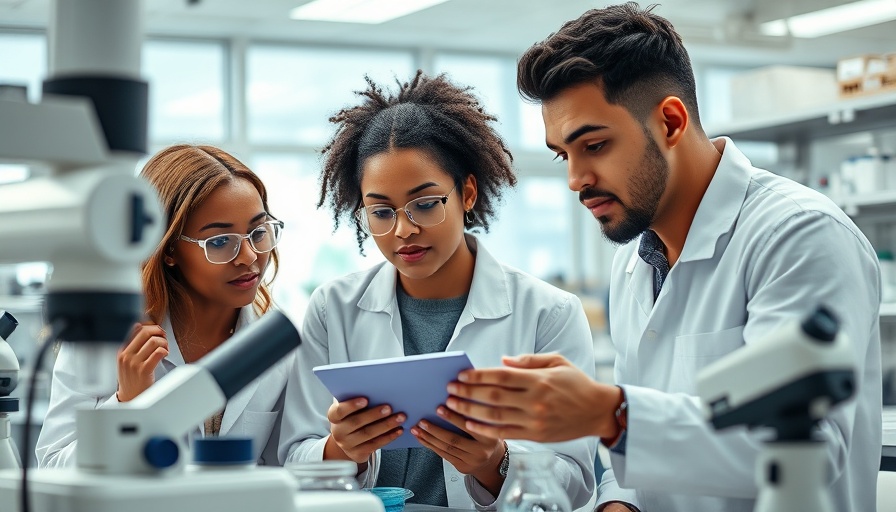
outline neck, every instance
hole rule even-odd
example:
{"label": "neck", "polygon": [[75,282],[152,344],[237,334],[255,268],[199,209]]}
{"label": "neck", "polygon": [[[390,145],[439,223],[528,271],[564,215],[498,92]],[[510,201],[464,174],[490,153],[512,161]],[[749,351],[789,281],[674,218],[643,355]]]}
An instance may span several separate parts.
{"label": "neck", "polygon": [[721,152],[724,147],[724,141],[714,143],[701,134],[692,134],[679,145],[669,157],[670,172],[668,184],[657,213],[657,218],[652,227],[662,241],[666,249],[666,256],[671,267],[679,259],[698,208],[721,160]]}
{"label": "neck", "polygon": [[240,309],[224,307],[197,307],[193,306],[185,315],[181,315],[177,318],[172,317],[172,327],[185,362],[191,363],[196,361],[221,344],[231,336],[239,316]]}

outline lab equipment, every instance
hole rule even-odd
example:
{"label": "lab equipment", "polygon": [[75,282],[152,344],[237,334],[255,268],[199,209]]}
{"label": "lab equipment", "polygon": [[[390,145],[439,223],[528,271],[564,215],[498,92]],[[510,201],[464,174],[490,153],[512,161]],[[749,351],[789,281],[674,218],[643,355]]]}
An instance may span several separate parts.
{"label": "lab equipment", "polygon": [[296,481],[297,490],[334,491],[359,491],[360,486],[356,478],[357,464],[352,461],[344,460],[323,460],[321,461],[287,462],[284,467],[292,474]]}
{"label": "lab equipment", "polygon": [[374,495],[383,503],[386,512],[400,512],[404,509],[406,500],[414,496],[414,492],[406,488],[396,487],[375,487],[368,490]]}
{"label": "lab equipment", "polygon": [[20,367],[16,355],[6,341],[18,325],[17,321],[10,313],[4,311],[0,317],[0,469],[21,468],[21,460],[11,438],[11,428],[9,414],[19,410],[19,399],[8,396],[16,389]]}
{"label": "lab equipment", "polygon": [[744,424],[747,428],[770,427],[776,437],[764,442],[757,463],[755,475],[759,493],[754,510],[758,512],[833,512],[826,481],[827,455],[825,443],[813,436],[816,426],[834,406],[850,398],[855,392],[855,358],[846,335],[839,332],[839,322],[828,308],[820,306],[803,319],[791,321],[761,339],[751,343],[703,369],[698,376],[698,392],[708,417],[716,430]]}
{"label": "lab equipment", "polygon": [[[0,262],[50,261],[54,270],[47,284],[46,310],[51,334],[44,347],[59,338],[76,343],[82,388],[100,396],[116,390],[116,351],[143,310],[139,265],[155,249],[165,224],[154,190],[134,174],[138,160],[146,151],[147,84],[139,79],[142,38],[142,2],[138,0],[57,0],[49,32],[51,77],[44,82],[44,99],[37,105],[15,97],[0,98],[0,160],[31,163],[35,176],[23,182],[0,186],[0,239],[16,241],[0,245]],[[283,468],[259,468],[212,471],[189,463],[186,434],[206,417],[223,408],[229,398],[298,343],[296,328],[282,313],[273,312],[244,330],[196,364],[179,367],[131,402],[107,409],[77,411],[77,468],[0,471],[0,501],[6,509],[45,512],[177,511],[355,510],[361,512],[382,512],[382,503],[365,493],[350,493],[352,498],[335,498],[312,492],[295,494],[293,478]]]}
{"label": "lab equipment", "polygon": [[505,496],[498,506],[498,512],[572,512],[572,507],[569,499],[552,472],[552,465],[555,460],[554,452],[545,451],[534,451],[536,452],[513,453],[509,460],[512,468],[504,485],[507,486]]}

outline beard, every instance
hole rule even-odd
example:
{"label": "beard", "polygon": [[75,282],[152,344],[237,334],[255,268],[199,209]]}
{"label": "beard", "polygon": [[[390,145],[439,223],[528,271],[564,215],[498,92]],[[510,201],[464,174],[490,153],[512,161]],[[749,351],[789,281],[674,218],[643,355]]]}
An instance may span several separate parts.
{"label": "beard", "polygon": [[614,225],[609,217],[605,216],[598,217],[604,237],[612,243],[621,245],[630,242],[649,229],[655,219],[660,200],[666,188],[669,171],[668,164],[652,137],[648,133],[645,151],[636,171],[632,172],[628,180],[628,187],[632,197],[632,205],[623,204],[615,195],[593,189],[586,189],[580,192],[580,200],[596,197],[610,197],[622,205],[623,213],[621,219]]}

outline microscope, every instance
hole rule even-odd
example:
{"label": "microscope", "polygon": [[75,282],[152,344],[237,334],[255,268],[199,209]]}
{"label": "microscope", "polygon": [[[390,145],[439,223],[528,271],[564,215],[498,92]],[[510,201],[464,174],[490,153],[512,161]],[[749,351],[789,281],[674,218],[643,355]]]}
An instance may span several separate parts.
{"label": "microscope", "polygon": [[802,320],[795,320],[706,367],[699,373],[697,388],[707,416],[717,430],[745,424],[748,428],[769,427],[775,438],[764,441],[758,460],[755,475],[759,492],[754,512],[834,512],[828,495],[826,478],[827,458],[825,442],[813,436],[818,424],[834,406],[852,397],[855,391],[855,359],[848,338],[839,332],[839,322],[828,308],[819,306]]}
{"label": "microscope", "polygon": [[[24,98],[0,97],[0,162],[23,162],[46,173],[0,188],[0,263],[47,261],[53,266],[46,297],[47,340],[35,359],[35,370],[48,345],[57,340],[72,344],[84,391],[100,396],[113,393],[117,386],[117,352],[143,311],[140,265],[157,246],[166,224],[154,189],[136,175],[137,162],[147,151],[148,84],[140,78],[143,6],[141,0],[55,0],[50,28],[50,76],[44,81],[42,102],[33,105]],[[276,310],[241,330],[226,343],[196,363],[175,368],[134,400],[114,407],[77,411],[77,468],[0,470],[0,500],[4,512],[137,512],[214,510],[218,512],[271,511],[331,511],[384,512],[383,503],[371,493],[299,492],[289,471],[278,467],[259,467],[244,458],[225,459],[213,450],[194,460],[186,437],[207,417],[224,408],[228,399],[301,343],[294,322]]]}
{"label": "microscope", "polygon": [[19,455],[12,441],[9,414],[19,410],[19,399],[8,396],[16,389],[20,369],[17,357],[6,341],[18,325],[17,320],[7,312],[3,312],[0,316],[0,469],[21,468],[21,462]]}

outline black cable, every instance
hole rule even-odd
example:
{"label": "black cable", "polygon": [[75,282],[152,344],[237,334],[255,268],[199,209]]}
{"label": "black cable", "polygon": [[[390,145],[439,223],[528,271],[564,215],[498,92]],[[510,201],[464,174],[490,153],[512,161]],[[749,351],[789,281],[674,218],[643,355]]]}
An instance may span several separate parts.
{"label": "black cable", "polygon": [[29,512],[30,508],[27,472],[32,458],[31,443],[31,428],[32,412],[35,399],[36,377],[41,367],[44,356],[48,348],[54,345],[60,333],[65,327],[65,321],[57,320],[51,323],[42,344],[39,346],[31,372],[25,411],[25,426],[23,436],[25,455],[22,466],[22,479],[20,501],[20,512]]}

